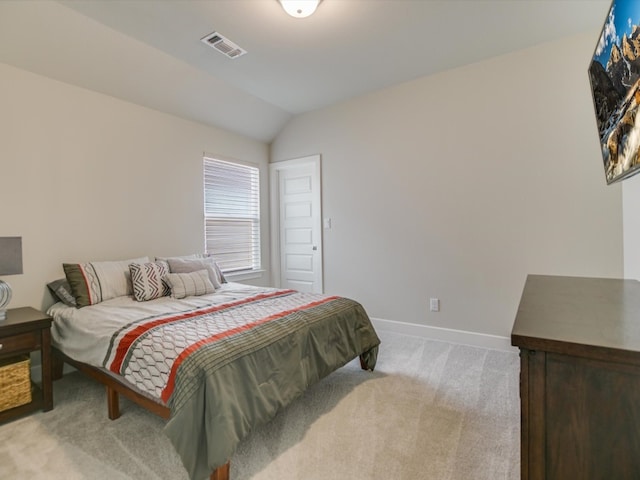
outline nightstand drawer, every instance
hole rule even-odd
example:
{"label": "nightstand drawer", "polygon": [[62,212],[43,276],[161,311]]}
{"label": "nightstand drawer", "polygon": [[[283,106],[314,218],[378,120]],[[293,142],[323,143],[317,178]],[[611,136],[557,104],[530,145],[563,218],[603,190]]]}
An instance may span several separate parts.
{"label": "nightstand drawer", "polygon": [[40,331],[34,331],[12,336],[4,337],[0,337],[0,356],[4,356],[6,354],[22,351],[30,351],[40,347]]}

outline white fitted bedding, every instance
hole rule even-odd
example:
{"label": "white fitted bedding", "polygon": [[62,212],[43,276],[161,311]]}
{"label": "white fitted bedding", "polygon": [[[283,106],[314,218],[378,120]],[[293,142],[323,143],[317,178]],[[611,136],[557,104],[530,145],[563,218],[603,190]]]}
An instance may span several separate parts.
{"label": "white fitted bedding", "polygon": [[130,322],[158,315],[182,312],[206,306],[225,303],[260,293],[276,290],[271,288],[258,287],[231,282],[223,284],[215,293],[201,296],[193,296],[178,300],[171,297],[164,297],[144,302],[138,302],[131,296],[119,297],[78,309],[58,302],[46,311],[53,318],[52,331],[52,344],[71,359],[102,368],[113,334],[119,329]]}

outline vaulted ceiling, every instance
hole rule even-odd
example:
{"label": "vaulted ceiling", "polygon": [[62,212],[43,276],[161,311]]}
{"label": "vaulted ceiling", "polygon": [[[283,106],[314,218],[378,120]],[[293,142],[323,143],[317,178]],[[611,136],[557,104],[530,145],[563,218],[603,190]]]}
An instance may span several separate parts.
{"label": "vaulted ceiling", "polygon": [[[320,108],[382,88],[582,32],[594,31],[594,49],[611,0],[323,0],[313,17],[295,19],[284,13],[277,0],[118,0],[45,1],[5,0],[0,1],[0,62],[192,120],[219,127],[269,143],[292,116]],[[215,30],[249,52],[232,60],[203,44],[200,39]]]}

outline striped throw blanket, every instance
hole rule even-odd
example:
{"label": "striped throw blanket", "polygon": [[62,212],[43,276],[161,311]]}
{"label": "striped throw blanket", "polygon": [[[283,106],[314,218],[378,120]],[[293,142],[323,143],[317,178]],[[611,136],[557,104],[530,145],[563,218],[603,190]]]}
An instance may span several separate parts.
{"label": "striped throw blanket", "polygon": [[341,297],[303,293],[291,290],[270,290],[225,303],[138,320],[123,327],[113,335],[104,363],[105,368],[124,377],[138,388],[163,401],[171,409],[171,417],[165,429],[192,478],[202,478],[229,459],[238,444],[255,426],[263,424],[315,382],[362,353],[370,369],[374,368],[379,340],[364,310],[357,302]]}

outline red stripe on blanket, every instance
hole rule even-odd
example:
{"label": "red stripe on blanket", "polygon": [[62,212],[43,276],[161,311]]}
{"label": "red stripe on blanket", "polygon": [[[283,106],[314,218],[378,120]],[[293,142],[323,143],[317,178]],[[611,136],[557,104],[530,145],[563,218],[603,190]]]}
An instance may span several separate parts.
{"label": "red stripe on blanket", "polygon": [[92,290],[87,276],[84,268],[82,265],[78,266],[85,283],[85,287],[87,291],[89,305],[93,305],[97,303],[95,298],[93,298],[92,294]]}
{"label": "red stripe on blanket", "polygon": [[248,324],[228,330],[199,341],[191,345],[182,352],[173,363],[166,387],[163,390],[161,396],[163,402],[167,403],[175,387],[175,379],[177,371],[182,362],[191,354],[205,345],[213,343],[219,340],[253,328],[261,324],[284,317],[293,313],[305,310],[328,302],[337,299],[337,296],[331,296],[296,308],[274,314],[264,318]]}
{"label": "red stripe on blanket", "polygon": [[148,322],[138,326],[123,336],[118,345],[109,369],[116,373],[121,374],[120,370],[129,349],[136,339],[151,329],[157,326],[187,319],[197,316],[203,315],[255,301],[287,295],[295,292],[295,290],[282,290],[274,292],[261,294],[246,298],[241,300],[194,310],[189,312],[168,317]]}

